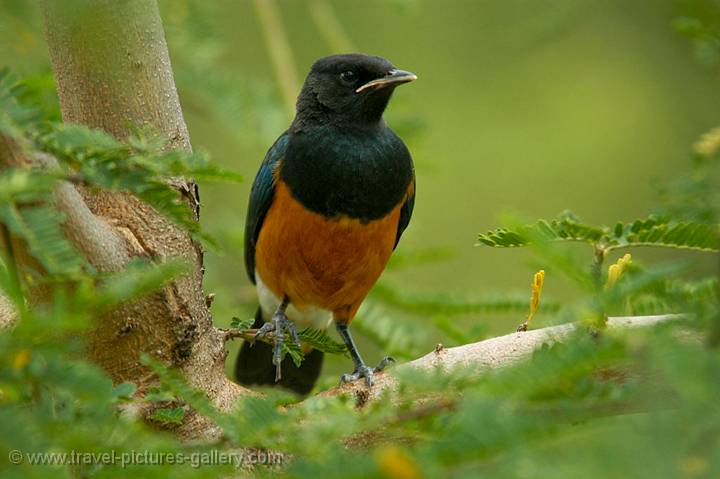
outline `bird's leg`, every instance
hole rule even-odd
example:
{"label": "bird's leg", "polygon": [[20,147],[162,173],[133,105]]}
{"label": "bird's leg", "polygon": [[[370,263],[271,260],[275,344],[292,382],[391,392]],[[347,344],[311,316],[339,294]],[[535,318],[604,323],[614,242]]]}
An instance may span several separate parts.
{"label": "bird's leg", "polygon": [[287,328],[295,344],[300,347],[300,340],[295,326],[293,322],[289,320],[285,312],[289,304],[289,298],[285,297],[273,315],[270,322],[265,323],[256,333],[253,338],[254,340],[264,337],[271,331],[275,332],[273,357],[272,361],[276,368],[275,382],[279,381],[281,377],[282,348],[284,341],[285,328]]}
{"label": "bird's leg", "polygon": [[337,330],[349,351],[355,366],[355,368],[352,374],[343,374],[340,378],[340,384],[353,381],[365,377],[368,387],[372,387],[374,374],[381,371],[390,363],[395,362],[393,358],[389,356],[384,357],[375,368],[369,368],[364,362],[358,351],[350,333],[348,325],[344,324],[336,323]]}

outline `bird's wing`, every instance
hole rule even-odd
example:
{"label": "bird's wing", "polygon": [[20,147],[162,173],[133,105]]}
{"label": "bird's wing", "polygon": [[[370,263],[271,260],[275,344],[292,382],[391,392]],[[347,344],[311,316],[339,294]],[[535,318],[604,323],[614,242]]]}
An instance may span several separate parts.
{"label": "bird's wing", "polygon": [[409,188],[408,195],[405,202],[401,208],[400,215],[394,248],[396,247],[404,231],[407,227],[410,221],[413,211],[415,199],[415,191],[416,181],[414,175],[413,177],[411,187]]}
{"label": "bird's wing", "polygon": [[246,219],[244,241],[245,262],[247,274],[251,281],[255,284],[255,259],[256,245],[263,222],[273,200],[275,190],[274,177],[274,170],[280,160],[284,157],[289,139],[287,131],[276,140],[268,151],[255,178],[251,191]]}

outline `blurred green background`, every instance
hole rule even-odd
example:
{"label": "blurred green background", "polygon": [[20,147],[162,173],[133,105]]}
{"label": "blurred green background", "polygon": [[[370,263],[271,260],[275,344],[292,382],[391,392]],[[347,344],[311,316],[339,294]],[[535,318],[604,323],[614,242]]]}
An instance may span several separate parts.
{"label": "blurred green background", "polygon": [[[534,265],[524,253],[475,247],[476,233],[495,227],[505,212],[517,212],[527,218],[550,217],[569,207],[589,223],[607,223],[648,215],[657,199],[652,184],[688,169],[690,145],[704,132],[720,123],[720,92],[717,71],[693,60],[690,43],[672,28],[688,2],[657,0],[610,1],[570,0],[321,1],[279,0],[279,19],[290,49],[289,67],[301,81],[314,59],[349,48],[386,57],[399,67],[418,73],[419,81],[398,90],[385,118],[406,141],[416,161],[418,193],[414,217],[397,251],[403,258],[429,250],[443,259],[387,271],[381,282],[407,293],[454,292],[460,295],[510,289],[528,293]],[[206,254],[206,291],[218,294],[213,308],[216,324],[227,325],[232,316],[246,317],[253,313],[254,293],[246,277],[242,257],[242,232],[248,192],[256,170],[267,148],[292,119],[283,98],[266,40],[267,28],[254,1],[159,1],[183,108],[195,147],[208,150],[215,162],[244,174],[246,181],[240,185],[209,185],[201,189],[203,227],[219,239],[223,251]],[[40,12],[32,1],[0,0],[0,63],[53,92]],[[480,317],[465,318],[464,327],[481,326],[482,335],[510,331],[524,318]],[[545,296],[557,299],[572,299],[576,291],[547,272]],[[349,365],[345,359],[332,357],[326,370],[327,381]],[[650,260],[650,252],[633,251],[635,261]],[[653,257],[695,257],[673,253],[652,253]],[[423,347],[431,347],[439,338],[426,336]],[[382,351],[366,352],[373,363]],[[550,320],[542,311],[537,322]]]}

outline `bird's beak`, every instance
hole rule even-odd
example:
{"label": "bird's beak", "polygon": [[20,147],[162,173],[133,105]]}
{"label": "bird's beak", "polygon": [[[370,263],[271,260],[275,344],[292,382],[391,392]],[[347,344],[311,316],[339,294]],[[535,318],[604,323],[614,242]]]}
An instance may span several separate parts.
{"label": "bird's beak", "polygon": [[394,86],[405,83],[411,82],[417,79],[417,76],[413,73],[406,71],[395,69],[390,71],[383,77],[376,79],[364,84],[356,89],[356,93],[360,93],[366,90],[373,90],[382,88],[393,85]]}

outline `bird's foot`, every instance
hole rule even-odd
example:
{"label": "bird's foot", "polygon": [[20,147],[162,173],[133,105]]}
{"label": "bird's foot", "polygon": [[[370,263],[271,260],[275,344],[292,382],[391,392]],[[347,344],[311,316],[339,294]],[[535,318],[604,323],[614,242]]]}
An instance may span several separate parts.
{"label": "bird's foot", "polygon": [[272,362],[276,367],[276,371],[275,382],[279,381],[281,377],[282,347],[285,340],[285,330],[287,329],[294,343],[299,347],[301,346],[300,340],[294,323],[288,318],[284,311],[278,310],[273,315],[271,321],[264,324],[254,335],[253,340],[261,339],[271,332],[274,332],[274,349]]}
{"label": "bird's foot", "polygon": [[388,364],[396,362],[391,356],[385,356],[375,368],[368,368],[365,364],[361,364],[355,368],[354,372],[350,374],[343,374],[340,378],[340,385],[357,380],[361,378],[365,378],[368,388],[372,388],[374,381],[374,374],[383,371]]}

